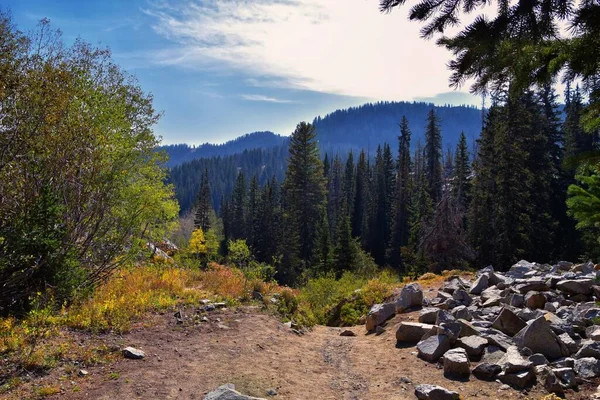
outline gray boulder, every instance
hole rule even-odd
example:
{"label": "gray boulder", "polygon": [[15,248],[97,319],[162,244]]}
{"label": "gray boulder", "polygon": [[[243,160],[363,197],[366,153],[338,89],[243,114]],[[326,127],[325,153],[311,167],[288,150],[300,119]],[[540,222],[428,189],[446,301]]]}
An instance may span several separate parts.
{"label": "gray boulder", "polygon": [[546,390],[550,393],[563,394],[564,391],[559,379],[551,368],[547,366],[543,366],[537,370],[538,379],[543,385]]}
{"label": "gray boulder", "polygon": [[438,328],[438,335],[446,335],[452,342],[458,338],[460,334],[462,329],[462,325],[448,312],[444,310],[439,310],[437,314],[436,325]]}
{"label": "gray boulder", "polygon": [[438,360],[441,356],[449,350],[451,346],[451,342],[447,335],[435,335],[421,341],[417,345],[417,350],[420,357],[425,360],[430,362],[434,362]]}
{"label": "gray boulder", "polygon": [[600,342],[585,342],[573,357],[576,359],[590,357],[592,357],[600,359]]}
{"label": "gray boulder", "polygon": [[453,298],[459,305],[470,306],[473,300],[466,290],[462,289],[457,289],[453,294]]}
{"label": "gray boulder", "polygon": [[514,313],[512,311],[505,307],[494,321],[492,327],[512,337],[513,336],[526,326],[526,322],[521,319]]}
{"label": "gray boulder", "polygon": [[461,327],[459,337],[478,335],[479,335],[479,332],[473,324],[466,320],[462,319],[457,319],[457,321],[460,325]]}
{"label": "gray boulder", "polygon": [[438,308],[430,307],[426,308],[423,308],[420,312],[418,322],[428,324],[435,324],[437,317]]}
{"label": "gray boulder", "polygon": [[587,379],[594,378],[600,375],[600,360],[593,357],[587,357],[583,358],[575,359],[574,369],[578,376]]}
{"label": "gray boulder", "polygon": [[390,318],[394,316],[396,311],[396,306],[392,303],[385,303],[381,304],[377,304],[373,305],[369,312],[367,316],[366,323],[366,330],[371,331],[375,329],[378,325],[382,324]]}
{"label": "gray boulder", "polygon": [[539,291],[537,292],[547,291],[550,289],[545,280],[541,278],[529,278],[517,284],[515,288],[520,294],[525,294],[531,291]]}
{"label": "gray boulder", "polygon": [[500,381],[514,388],[518,389],[522,389],[531,384],[535,381],[535,375],[531,369],[514,373],[510,373],[502,372],[497,376]]}
{"label": "gray boulder", "polygon": [[484,350],[488,343],[486,339],[480,336],[467,336],[461,338],[457,340],[456,345],[461,348],[465,350],[470,358],[475,359],[480,358]]}
{"label": "gray boulder", "polygon": [[556,288],[564,292],[571,294],[581,294],[586,295],[592,293],[592,285],[594,284],[594,280],[591,278],[583,278],[585,279],[562,280],[557,283]]}
{"label": "gray boulder", "polygon": [[534,320],[514,336],[514,341],[520,348],[525,347],[529,348],[533,353],[540,353],[550,359],[556,359],[570,354],[569,350],[566,347],[558,338],[551,328],[549,323],[545,319],[543,316]]}
{"label": "gray boulder", "polygon": [[210,392],[202,399],[207,400],[265,400],[265,399],[247,396],[242,394],[235,390],[235,386],[232,384],[225,384]]}
{"label": "gray boulder", "polygon": [[403,287],[399,297],[396,301],[396,312],[403,312],[413,307],[421,307],[423,303],[423,293],[422,289],[420,285],[416,283],[412,283]]}
{"label": "gray boulder", "polygon": [[489,275],[488,273],[484,273],[478,277],[472,285],[469,291],[470,294],[478,295],[489,286]]}
{"label": "gray boulder", "polygon": [[516,346],[510,346],[502,359],[498,363],[502,368],[503,371],[507,373],[513,373],[531,369],[533,367],[533,363],[522,356]]}
{"label": "gray boulder", "polygon": [[472,321],[472,316],[470,311],[469,310],[466,305],[460,305],[462,306],[455,307],[451,312],[452,316],[457,319],[463,319],[468,321]]}
{"label": "gray boulder", "polygon": [[559,335],[558,334],[558,338],[563,345],[567,348],[570,354],[572,354],[578,352],[579,348],[579,347],[575,341],[573,340],[569,334],[565,332]]}
{"label": "gray boulder", "polygon": [[434,325],[425,324],[421,323],[409,322],[401,322],[397,330],[396,335],[396,339],[398,342],[402,342],[417,343],[422,339],[424,335],[431,331]]}
{"label": "gray boulder", "polygon": [[575,372],[573,368],[566,367],[562,368],[557,368],[553,369],[554,373],[560,381],[561,386],[565,388],[572,388],[577,387],[577,381]]}
{"label": "gray boulder", "polygon": [[514,345],[514,341],[507,335],[500,331],[493,328],[480,328],[479,332],[481,336],[488,340],[488,343],[499,347],[505,351],[510,346]]}
{"label": "gray boulder", "polygon": [[444,374],[449,376],[453,376],[462,377],[470,375],[470,363],[467,354],[466,350],[462,348],[456,348],[447,351],[443,357],[443,362]]}
{"label": "gray boulder", "polygon": [[535,366],[545,365],[549,364],[549,362],[546,357],[543,354],[537,353],[530,356],[529,356],[528,360]]}
{"label": "gray boulder", "polygon": [[483,362],[478,365],[474,368],[472,372],[475,377],[481,380],[494,380],[496,376],[503,370],[499,365],[487,362]]}
{"label": "gray boulder", "polygon": [[498,364],[501,359],[503,358],[506,353],[500,348],[494,345],[490,345],[485,348],[481,361],[486,363],[493,364]]}
{"label": "gray boulder", "polygon": [[422,384],[415,387],[415,395],[417,399],[424,400],[459,400],[460,396],[457,392],[451,391],[436,385]]}
{"label": "gray boulder", "polygon": [[594,341],[600,341],[600,326],[596,325],[592,325],[585,330],[586,337]]}

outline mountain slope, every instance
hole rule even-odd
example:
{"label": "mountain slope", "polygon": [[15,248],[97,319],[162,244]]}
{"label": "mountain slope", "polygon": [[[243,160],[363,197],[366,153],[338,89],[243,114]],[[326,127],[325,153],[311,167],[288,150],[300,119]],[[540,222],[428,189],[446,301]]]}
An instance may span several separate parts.
{"label": "mountain slope", "polygon": [[269,131],[262,131],[245,134],[235,139],[219,145],[215,144],[206,143],[196,147],[185,144],[165,145],[160,147],[159,150],[166,151],[169,156],[169,160],[166,165],[172,167],[179,165],[185,162],[197,159],[231,155],[241,153],[246,150],[261,149],[287,144],[288,138]]}

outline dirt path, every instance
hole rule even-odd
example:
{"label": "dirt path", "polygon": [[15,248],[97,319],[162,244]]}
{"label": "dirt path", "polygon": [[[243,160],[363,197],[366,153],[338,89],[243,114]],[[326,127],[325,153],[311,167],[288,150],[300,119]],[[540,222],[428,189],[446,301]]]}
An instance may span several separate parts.
{"label": "dirt path", "polygon": [[[414,399],[414,385],[422,383],[438,384],[461,393],[464,399],[497,399],[542,398],[543,391],[534,389],[528,396],[512,390],[500,390],[500,383],[473,380],[462,382],[446,380],[437,366],[417,359],[414,347],[396,348],[395,328],[401,320],[416,319],[417,313],[399,315],[389,322],[385,332],[378,336],[365,334],[363,326],[353,327],[356,337],[339,337],[341,329],[319,326],[304,335],[298,335],[283,325],[274,317],[261,312],[255,308],[247,308],[219,311],[209,316],[210,320],[197,326],[178,326],[172,316],[157,316],[123,337],[110,339],[116,347],[130,345],[143,349],[147,356],[143,361],[123,360],[109,366],[90,368],[88,376],[63,383],[63,391],[54,398],[69,399],[202,399],[206,393],[224,383],[234,383],[237,389],[246,394],[266,398],[268,389],[276,389],[278,399]],[[583,392],[567,398],[587,398]]]}

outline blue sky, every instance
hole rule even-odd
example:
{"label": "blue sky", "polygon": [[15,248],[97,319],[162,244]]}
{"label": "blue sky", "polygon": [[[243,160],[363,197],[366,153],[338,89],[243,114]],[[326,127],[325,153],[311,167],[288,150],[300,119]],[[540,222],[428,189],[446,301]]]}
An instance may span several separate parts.
{"label": "blue sky", "polygon": [[377,0],[43,0],[0,0],[0,6],[11,11],[15,24],[22,30],[32,29],[42,17],[50,18],[53,27],[63,30],[65,41],[70,42],[79,36],[93,44],[111,48],[115,61],[137,77],[142,87],[154,95],[156,108],[165,112],[156,129],[166,143],[220,143],[249,132],[267,130],[289,135],[297,123],[342,108],[380,100],[424,100],[444,104],[480,104],[479,99],[462,92],[451,92],[447,85],[449,73],[445,66],[449,59],[448,52],[418,37],[419,25],[408,21],[402,11],[386,15],[378,13]]}

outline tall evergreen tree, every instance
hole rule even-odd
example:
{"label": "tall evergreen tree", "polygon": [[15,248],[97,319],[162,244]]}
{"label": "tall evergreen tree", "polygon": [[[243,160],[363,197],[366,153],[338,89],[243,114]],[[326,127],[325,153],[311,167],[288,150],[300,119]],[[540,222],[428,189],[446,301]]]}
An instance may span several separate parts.
{"label": "tall evergreen tree", "polygon": [[436,203],[441,199],[443,182],[442,175],[442,138],[439,126],[439,120],[432,108],[428,115],[425,136],[425,148],[424,152],[425,164],[425,177],[429,194],[432,201]]}
{"label": "tall evergreen tree", "polygon": [[354,157],[352,151],[350,151],[346,163],[344,174],[344,178],[342,188],[343,198],[345,202],[346,206],[346,215],[350,215],[351,211],[353,210],[353,206],[355,194],[355,174]]}
{"label": "tall evergreen tree", "polygon": [[208,171],[209,170],[205,169],[201,182],[200,187],[197,198],[196,213],[195,212],[194,224],[195,228],[201,228],[203,232],[207,232],[211,226],[210,219],[211,209],[212,211],[211,202],[211,195],[208,175]]}
{"label": "tall evergreen tree", "polygon": [[[471,187],[471,168],[469,151],[465,134],[462,131],[455,153],[454,165],[451,182],[453,196],[458,212],[462,215],[466,215],[470,203]],[[466,227],[463,222],[463,227]]]}
{"label": "tall evergreen tree", "polygon": [[258,208],[259,196],[259,187],[257,175],[254,175],[250,183],[248,192],[246,216],[245,227],[246,225],[246,237],[248,246],[254,248],[257,236],[260,234],[258,223],[260,217]]}
{"label": "tall evergreen tree", "polygon": [[400,125],[399,148],[396,177],[396,183],[394,197],[393,212],[394,220],[392,238],[387,253],[388,264],[392,267],[398,269],[403,273],[402,262],[400,254],[401,247],[409,245],[410,229],[410,216],[412,191],[411,164],[410,146],[411,136],[407,118],[403,116]]}
{"label": "tall evergreen tree", "polygon": [[375,186],[375,193],[374,212],[369,229],[371,238],[370,250],[373,257],[377,264],[384,265],[385,261],[385,253],[391,238],[392,219],[392,202],[395,184],[395,168],[390,146],[385,143],[383,149],[378,148],[374,174]]}
{"label": "tall evergreen tree", "polygon": [[[301,122],[293,133],[290,140],[288,167],[283,187],[285,198],[284,203],[286,210],[288,227],[292,230],[287,236],[293,240],[298,240],[298,250],[297,257],[305,267],[309,267],[313,251],[317,227],[325,206],[326,195],[325,180],[323,173],[323,165],[319,156],[314,127],[309,123]],[[287,257],[282,267],[282,283],[293,283],[300,272],[301,265],[294,265],[292,257]]]}
{"label": "tall evergreen tree", "polygon": [[425,151],[419,140],[415,151],[414,162],[414,188],[412,202],[412,206],[410,210],[410,233],[409,244],[415,253],[419,254],[421,259],[423,255],[423,239],[431,222],[433,215],[433,206],[431,198],[429,194],[426,175]]}
{"label": "tall evergreen tree", "polygon": [[314,266],[318,273],[326,274],[333,269],[333,251],[328,220],[326,213],[323,213],[323,215],[318,226],[316,239],[317,241],[315,249]]}
{"label": "tall evergreen tree", "polygon": [[232,221],[230,229],[231,229],[231,237],[234,239],[246,239],[246,206],[247,196],[246,181],[243,172],[240,171],[237,177],[235,186],[233,190],[231,204],[231,215]]}
{"label": "tall evergreen tree", "polygon": [[257,260],[261,262],[273,263],[275,258],[279,257],[279,248],[281,237],[282,221],[281,204],[279,192],[279,185],[275,177],[262,188],[260,195],[260,200],[258,204],[258,217],[256,222],[258,227],[258,234],[256,235],[254,247]]}
{"label": "tall evergreen tree", "polygon": [[355,186],[355,197],[353,202],[352,225],[352,236],[366,239],[366,232],[363,232],[363,226],[365,225],[366,213],[368,198],[369,172],[369,167],[366,157],[366,153],[362,150],[359,157],[356,169]]}
{"label": "tall evergreen tree", "polygon": [[[334,267],[337,277],[340,277],[344,271],[355,269],[358,251],[358,247],[351,234],[350,218],[345,211],[340,218],[339,221],[336,232],[335,248],[333,253]],[[344,205],[344,212],[345,210],[345,203]]]}
{"label": "tall evergreen tree", "polygon": [[336,229],[340,215],[342,203],[344,196],[342,189],[344,176],[342,161],[337,154],[336,154],[331,165],[328,185],[327,190],[327,211],[331,237],[335,237]]}

